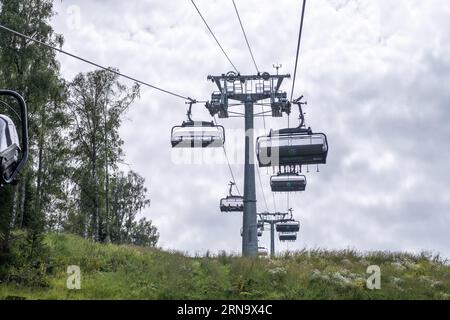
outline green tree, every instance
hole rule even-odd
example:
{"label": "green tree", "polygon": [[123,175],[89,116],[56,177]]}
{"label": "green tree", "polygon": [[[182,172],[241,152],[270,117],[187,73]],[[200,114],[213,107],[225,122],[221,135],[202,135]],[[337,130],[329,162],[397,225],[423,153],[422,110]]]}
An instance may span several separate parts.
{"label": "green tree", "polygon": [[[135,222],[137,214],[150,205],[150,201],[147,197],[147,190],[145,187],[145,179],[131,170],[126,176],[123,172],[117,172],[111,180],[111,238],[114,243],[133,243],[133,233],[139,230],[139,226],[136,226]],[[141,230],[145,229],[145,226],[141,225]]]}
{"label": "green tree", "polygon": [[72,224],[75,220],[84,224],[83,230],[74,226],[68,227],[77,231],[83,236],[92,238],[98,241],[110,241],[110,214],[109,210],[110,196],[109,179],[110,173],[115,171],[123,156],[122,148],[123,142],[119,135],[119,131],[122,115],[139,95],[139,86],[135,85],[130,89],[120,83],[116,74],[102,70],[77,75],[69,86],[70,96],[68,103],[68,107],[73,120],[71,124],[71,137],[75,167],[73,177],[74,186],[72,192],[75,199],[75,204],[81,217],[72,215]]}
{"label": "green tree", "polygon": [[[21,179],[17,187],[7,187],[1,191],[0,216],[10,218],[4,225],[0,233],[4,243],[3,248],[7,250],[10,230],[14,226],[28,229],[30,242],[33,247],[39,247],[39,235],[45,227],[44,209],[56,199],[61,198],[58,186],[61,180],[61,169],[65,164],[58,160],[55,150],[63,150],[59,147],[64,141],[57,131],[62,130],[67,121],[60,110],[61,105],[65,98],[66,87],[59,74],[59,66],[53,51],[31,41],[2,30],[0,34],[0,87],[15,90],[22,94],[27,102],[29,111],[30,153],[28,164],[21,174]],[[0,23],[13,29],[55,46],[62,46],[63,40],[62,36],[55,34],[50,24],[50,20],[53,15],[53,2],[49,0],[0,0]]]}
{"label": "green tree", "polygon": [[159,233],[157,232],[157,228],[153,225],[151,220],[146,220],[146,218],[141,218],[138,222],[134,222],[131,231],[130,239],[131,244],[141,246],[146,246],[155,247],[159,239]]}

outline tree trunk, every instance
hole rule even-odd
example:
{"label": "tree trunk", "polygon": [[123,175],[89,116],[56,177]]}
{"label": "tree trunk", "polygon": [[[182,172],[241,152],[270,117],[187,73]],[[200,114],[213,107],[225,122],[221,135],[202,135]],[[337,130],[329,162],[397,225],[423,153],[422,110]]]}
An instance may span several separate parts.
{"label": "tree trunk", "polygon": [[22,229],[24,226],[25,205],[26,197],[26,182],[28,178],[28,175],[26,175],[21,182],[19,188],[20,186],[20,193],[19,191],[20,196],[19,211],[19,221],[18,227]]}
{"label": "tree trunk", "polygon": [[109,186],[109,170],[108,149],[108,145],[107,122],[107,118],[108,90],[105,96],[105,101],[103,113],[104,113],[104,132],[105,154],[105,178],[106,176],[105,183],[105,203],[106,207],[105,218],[105,243],[111,243],[109,226],[110,222],[109,220],[110,212],[110,206],[109,191],[110,193]]}
{"label": "tree trunk", "polygon": [[45,138],[44,137],[45,133],[44,132],[46,124],[46,119],[44,107],[40,115],[41,121],[38,144],[38,163],[37,178],[36,201],[36,211],[38,215],[42,215],[42,197],[43,193],[42,189],[43,171],[43,162]]}

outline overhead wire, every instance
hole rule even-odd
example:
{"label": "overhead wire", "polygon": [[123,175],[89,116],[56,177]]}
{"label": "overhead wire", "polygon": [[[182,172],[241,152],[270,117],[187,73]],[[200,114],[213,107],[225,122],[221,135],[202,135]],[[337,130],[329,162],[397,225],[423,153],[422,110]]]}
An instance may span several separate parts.
{"label": "overhead wire", "polygon": [[244,28],[238,9],[235,3],[235,0],[232,0],[233,5],[242,30],[247,46],[257,73],[259,73],[259,69],[256,62],[250,45]]}
{"label": "overhead wire", "polygon": [[[238,186],[236,182],[235,176],[232,169],[226,149],[225,145],[222,145],[222,150],[223,148],[224,153],[227,163],[230,173],[232,180],[235,186],[239,196],[242,196]],[[215,115],[214,117],[214,122],[216,126],[218,125]]]}
{"label": "overhead wire", "polygon": [[[31,37],[17,31],[9,28],[0,24],[0,29],[9,32],[26,39],[39,44],[52,50],[56,51],[73,58],[83,62],[94,66],[100,69],[110,72],[119,76],[133,81],[140,84],[162,92],[182,99],[192,101],[201,102],[186,96],[181,95],[145,82],[130,76],[126,75],[115,70],[101,65],[97,63],[84,58],[56,47],[48,44],[44,42]],[[223,149],[227,162],[231,175],[233,181],[236,185],[236,189],[239,195],[241,195],[239,188],[236,183],[236,181],[226,150],[225,146],[223,146]]]}
{"label": "overhead wire", "polygon": [[[301,15],[299,31],[297,47],[294,71],[293,80],[291,92],[291,99],[290,99],[292,102],[294,93],[296,79],[298,64],[300,49],[301,42],[303,29],[305,12],[306,6],[306,0],[303,0],[302,10]],[[291,194],[287,193],[287,210],[291,209],[290,208],[290,195]],[[288,127],[290,127],[290,115],[288,115]]]}
{"label": "overhead wire", "polygon": [[[254,65],[257,72],[259,74],[260,72],[258,67],[252,50],[246,33],[243,24],[242,20],[240,16],[239,11],[236,5],[235,0],[232,0],[233,5],[240,25],[247,47]],[[260,186],[265,206],[267,212],[269,211],[268,207],[268,203],[266,197],[264,189],[262,182],[261,174],[259,166],[257,166],[257,173]],[[267,129],[266,128],[266,122],[264,110],[264,106],[262,104],[261,106],[264,126],[264,130],[266,134]]]}
{"label": "overhead wire", "polygon": [[0,29],[7,31],[21,37],[39,44],[48,48],[78,60],[96,67],[103,70],[110,72],[119,76],[151,88],[159,91],[179,98],[185,100],[194,100],[189,97],[181,95],[159,87],[140,80],[130,76],[126,75],[108,67],[103,66],[99,64],[84,58],[51,45],[39,40],[26,35],[22,33],[7,27],[0,24]]}
{"label": "overhead wire", "polygon": [[302,35],[304,20],[306,4],[306,0],[303,0],[303,4],[302,9],[300,24],[298,40],[297,47],[295,64],[294,71],[292,87],[291,94],[291,101],[293,100],[293,96],[295,87],[296,78],[298,62],[300,49]]}
{"label": "overhead wire", "polygon": [[[235,0],[232,0],[233,5],[240,25],[246,44],[255,68],[258,74],[260,73],[259,69],[257,64],[252,50],[246,33],[243,24],[239,11],[236,5]],[[262,182],[261,174],[259,166],[257,166],[257,173],[261,191],[266,209],[266,211],[269,211],[268,206],[268,204],[266,196]],[[265,135],[266,133],[267,135],[266,121],[264,107],[265,106],[261,104],[261,111],[260,115],[262,115]],[[274,206],[274,208],[276,208],[275,199],[273,196]]]}
{"label": "overhead wire", "polygon": [[[116,75],[153,89],[173,96],[185,100],[200,102],[187,96],[182,95],[159,87],[125,74],[85,58],[39,40],[0,24],[0,29],[6,31],[55,51],[65,55]],[[191,2],[200,16],[210,33],[225,56],[236,72],[239,72],[220,43],[212,30],[204,18],[199,9],[193,0]],[[244,27],[234,0],[233,3],[245,39],[256,70],[259,72],[259,70],[248,40]],[[236,186],[237,192],[241,195],[240,191],[236,183],[235,177],[227,154],[225,146],[222,147],[225,155],[232,179]],[[263,190],[262,189],[266,208],[267,206],[267,201]],[[264,114],[264,110],[263,108],[264,126],[266,132],[266,127]],[[259,166],[258,168],[258,175],[260,177]],[[263,186],[260,178],[261,188]],[[294,84],[295,82],[295,73],[294,75]],[[214,121],[217,123],[214,116]],[[275,202],[274,205],[276,209]]]}
{"label": "overhead wire", "polygon": [[195,3],[194,0],[191,0],[191,2],[195,8],[205,25],[212,36],[223,53],[228,61],[232,66],[237,73],[239,73],[238,69],[236,67],[233,63],[224,49],[220,43],[212,30],[201,13],[199,9]]}

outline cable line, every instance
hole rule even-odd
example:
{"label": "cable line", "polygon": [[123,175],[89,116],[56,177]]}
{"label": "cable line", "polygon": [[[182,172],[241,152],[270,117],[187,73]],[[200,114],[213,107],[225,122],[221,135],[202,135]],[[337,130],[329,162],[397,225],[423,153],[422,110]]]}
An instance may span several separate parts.
{"label": "cable line", "polygon": [[103,70],[108,71],[119,76],[151,88],[159,91],[179,98],[185,100],[192,100],[191,98],[172,92],[150,84],[132,77],[126,75],[114,70],[110,68],[105,67],[99,64],[86,59],[53,46],[19,32],[11,29],[0,24],[0,29],[10,32],[16,35],[34,42],[44,46],[52,50],[54,50],[63,54],[91,65]]}
{"label": "cable line", "polygon": [[247,46],[254,64],[257,73],[259,73],[259,69],[257,65],[252,51],[250,45],[241,19],[236,5],[234,0],[232,0],[235,11],[241,27]]}
{"label": "cable line", "polygon": [[[238,186],[236,182],[234,174],[230,163],[228,155],[226,151],[225,145],[222,145],[222,150],[223,148],[224,153],[227,163],[231,176],[233,183],[234,183],[239,196],[241,196],[241,194]],[[216,126],[218,125],[215,115],[214,117],[214,122]]]}
{"label": "cable line", "polygon": [[[293,96],[294,92],[296,77],[298,62],[300,49],[302,33],[303,29],[304,20],[306,4],[306,0],[303,0],[302,12],[301,16],[299,32],[297,48],[295,64],[293,80],[291,94],[291,101],[293,100]],[[290,208],[290,195],[288,192],[287,197],[287,210],[291,209]],[[290,116],[288,116],[288,127],[290,127]]]}
{"label": "cable line", "polygon": [[237,73],[239,73],[239,72],[223,48],[213,32],[206,21],[198,8],[193,0],[191,0],[192,3],[198,13],[209,31],[212,36],[215,40],[217,44],[220,48],[227,59]]}
{"label": "cable line", "polygon": [[303,0],[303,4],[302,13],[301,17],[299,34],[297,48],[296,58],[294,72],[292,88],[291,93],[291,102],[293,99],[294,89],[295,85],[296,77],[300,48],[302,34],[304,19],[306,3],[306,0]]}

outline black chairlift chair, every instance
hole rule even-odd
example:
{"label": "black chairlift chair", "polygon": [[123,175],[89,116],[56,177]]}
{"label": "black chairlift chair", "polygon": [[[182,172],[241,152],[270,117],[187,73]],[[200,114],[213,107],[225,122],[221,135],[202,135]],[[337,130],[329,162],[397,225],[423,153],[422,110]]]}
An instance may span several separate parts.
{"label": "black chairlift chair", "polygon": [[17,131],[13,121],[7,115],[0,114],[0,186],[17,182],[18,176],[25,164],[28,158],[28,133],[27,106],[22,96],[15,91],[5,90],[0,90],[0,96],[5,96],[14,98],[17,102],[20,108],[20,115],[8,104],[0,100],[0,105],[5,106],[13,112],[20,119],[21,123],[22,142],[20,147]]}
{"label": "black chairlift chair", "polygon": [[229,117],[228,108],[228,98],[226,93],[218,92],[214,92],[211,98],[211,102],[206,102],[205,106],[209,111],[211,115],[211,116],[215,116],[217,113],[219,118],[227,118]]}
{"label": "black chairlift chair", "polygon": [[291,112],[291,103],[288,101],[286,93],[284,93],[284,96],[280,98],[276,98],[272,97],[271,99],[271,103],[272,117],[276,117],[275,118],[284,116],[283,115],[283,113],[285,113],[289,115]]}
{"label": "black chairlift chair", "polygon": [[277,224],[276,227],[276,231],[282,233],[290,233],[299,232],[300,228],[300,222],[296,221],[288,221],[290,222],[285,222]]}
{"label": "black chairlift chair", "polygon": [[306,189],[307,181],[306,176],[295,173],[279,173],[278,175],[272,176],[270,181],[271,187],[272,192],[285,192],[283,193],[298,192],[305,191]]}
{"label": "black chairlift chair", "polygon": [[305,128],[304,123],[304,117],[302,107],[301,97],[293,103],[298,104],[300,112],[300,127],[284,129],[277,131],[271,131],[269,135],[264,137],[257,138],[257,156],[260,167],[297,166],[320,164],[325,164],[327,159],[328,151],[328,145],[327,136],[322,133],[313,133],[311,128]]}
{"label": "black chairlift chair", "polygon": [[279,240],[282,242],[295,242],[297,239],[297,233],[282,233],[280,234],[279,235]]}
{"label": "black chairlift chair", "polygon": [[232,190],[233,186],[235,186],[235,182],[230,182],[229,186],[229,194],[227,197],[220,200],[220,208],[221,212],[243,212],[244,210],[244,197],[240,196],[233,195]]}
{"label": "black chairlift chair", "polygon": [[225,142],[225,130],[223,126],[215,125],[214,122],[197,121],[193,121],[191,117],[192,105],[197,102],[194,99],[187,103],[190,105],[187,113],[188,121],[183,122],[182,125],[173,127],[171,133],[171,143],[173,148],[216,148],[223,147]]}

